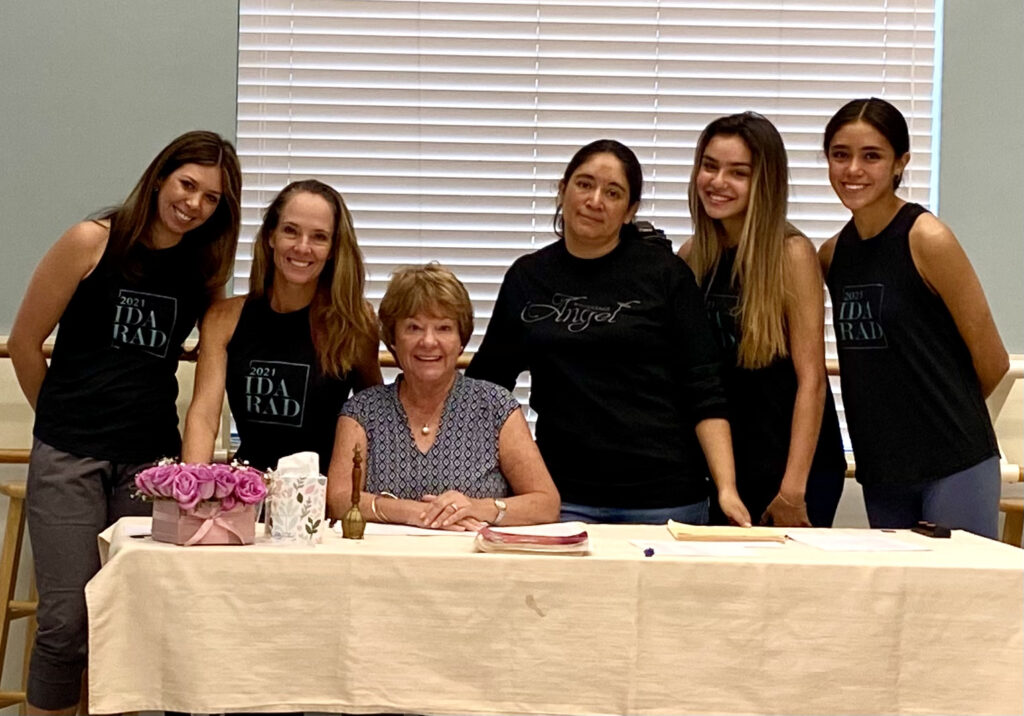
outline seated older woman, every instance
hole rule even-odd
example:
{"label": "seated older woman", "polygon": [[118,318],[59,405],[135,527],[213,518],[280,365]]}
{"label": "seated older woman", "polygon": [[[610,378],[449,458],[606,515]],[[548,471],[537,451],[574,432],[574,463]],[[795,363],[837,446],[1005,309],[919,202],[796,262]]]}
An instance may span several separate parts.
{"label": "seated older woman", "polygon": [[383,339],[403,371],[394,383],[370,388],[351,398],[341,411],[328,478],[328,503],[332,515],[342,516],[351,505],[352,454],[357,445],[366,457],[366,484],[360,500],[360,509],[367,520],[453,530],[476,530],[485,524],[518,525],[557,521],[561,500],[514,396],[495,384],[464,377],[455,368],[473,329],[473,309],[464,285],[448,270],[437,264],[401,269],[394,274],[379,308]]}

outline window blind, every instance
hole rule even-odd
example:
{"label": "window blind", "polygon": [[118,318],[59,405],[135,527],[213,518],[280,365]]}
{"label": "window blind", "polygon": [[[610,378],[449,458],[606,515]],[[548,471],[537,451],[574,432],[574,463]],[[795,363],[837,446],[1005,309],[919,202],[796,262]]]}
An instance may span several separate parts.
{"label": "window blind", "polygon": [[791,181],[790,220],[818,243],[836,232],[849,216],[830,189],[821,142],[825,121],[847,100],[871,95],[885,97],[905,112],[912,134],[912,158],[900,195],[928,205],[931,177],[934,48],[934,0],[709,0],[557,1],[240,0],[237,145],[243,168],[243,242],[236,262],[234,291],[245,292],[253,237],[268,201],[290,180],[314,176],[332,184],[346,197],[368,267],[368,298],[377,302],[394,267],[437,260],[454,270],[470,291],[478,316],[472,351],[485,330],[503,273],[516,257],[551,242],[556,182],[575,149],[595,139],[610,136],[635,150],[645,171],[645,194],[639,215],[665,231],[677,247],[690,233],[686,191],[697,136],[717,116],[750,109],[766,115],[781,130],[789,153]]}

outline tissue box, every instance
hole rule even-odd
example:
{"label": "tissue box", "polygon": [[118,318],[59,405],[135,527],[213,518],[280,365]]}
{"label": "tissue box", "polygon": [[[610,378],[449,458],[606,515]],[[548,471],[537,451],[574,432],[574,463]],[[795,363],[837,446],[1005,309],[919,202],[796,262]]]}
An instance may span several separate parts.
{"label": "tissue box", "polygon": [[305,452],[280,458],[277,469],[268,473],[270,484],[268,494],[266,516],[266,531],[275,541],[296,541],[316,544],[321,542],[321,529],[325,527],[327,478],[319,473],[319,459],[316,452]]}
{"label": "tissue box", "polygon": [[219,502],[202,503],[192,510],[182,510],[173,499],[156,499],[153,504],[152,536],[154,540],[182,545],[231,545],[250,544],[254,543],[256,515],[255,505],[238,504],[232,510],[222,511]]}

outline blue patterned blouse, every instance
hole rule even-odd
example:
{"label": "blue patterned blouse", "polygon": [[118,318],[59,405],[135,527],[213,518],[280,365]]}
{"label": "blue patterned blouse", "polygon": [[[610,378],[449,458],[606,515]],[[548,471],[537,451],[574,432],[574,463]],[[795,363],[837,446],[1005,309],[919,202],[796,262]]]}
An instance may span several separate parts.
{"label": "blue patterned blouse", "polygon": [[500,472],[498,456],[498,436],[506,420],[519,406],[518,402],[505,388],[458,374],[444,406],[435,440],[425,455],[419,451],[409,427],[406,412],[398,397],[398,391],[402,376],[392,384],[375,386],[359,392],[345,403],[340,415],[353,418],[365,429],[368,447],[366,491],[374,493],[389,491],[401,498],[418,500],[425,494],[439,494],[447,490],[456,490],[473,498],[502,497],[511,494],[508,482]]}

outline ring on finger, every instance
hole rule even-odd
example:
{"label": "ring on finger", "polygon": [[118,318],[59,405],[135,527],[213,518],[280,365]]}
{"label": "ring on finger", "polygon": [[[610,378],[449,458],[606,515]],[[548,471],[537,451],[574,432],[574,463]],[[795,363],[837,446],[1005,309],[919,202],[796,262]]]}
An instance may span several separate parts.
{"label": "ring on finger", "polygon": [[453,502],[448,505],[448,509],[449,507],[453,512],[457,512],[459,508],[457,504]]}

